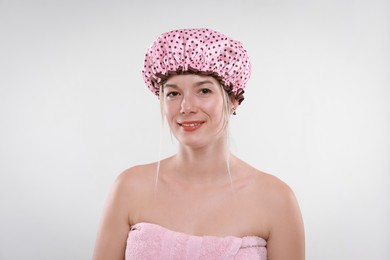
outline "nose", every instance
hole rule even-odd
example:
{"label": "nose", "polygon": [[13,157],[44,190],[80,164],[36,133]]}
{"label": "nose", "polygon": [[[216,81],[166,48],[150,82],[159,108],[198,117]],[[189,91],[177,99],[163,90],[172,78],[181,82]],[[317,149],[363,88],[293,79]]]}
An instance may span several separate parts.
{"label": "nose", "polygon": [[180,109],[180,113],[184,114],[188,114],[195,113],[197,110],[194,98],[189,96],[184,96],[182,100]]}

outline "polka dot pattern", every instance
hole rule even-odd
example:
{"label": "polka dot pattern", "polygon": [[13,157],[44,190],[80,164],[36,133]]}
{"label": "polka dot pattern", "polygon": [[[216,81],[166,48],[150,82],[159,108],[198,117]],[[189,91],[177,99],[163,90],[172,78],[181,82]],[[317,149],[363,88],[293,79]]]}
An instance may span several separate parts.
{"label": "polka dot pattern", "polygon": [[180,29],[164,33],[154,41],[148,49],[144,59],[143,78],[147,86],[154,94],[159,95],[159,87],[169,76],[177,74],[185,74],[182,72],[201,74],[207,73],[217,77],[229,93],[233,93],[237,96],[242,96],[246,84],[250,77],[251,71],[251,64],[246,51],[243,47],[241,43],[210,29],[203,28],[199,29]]}

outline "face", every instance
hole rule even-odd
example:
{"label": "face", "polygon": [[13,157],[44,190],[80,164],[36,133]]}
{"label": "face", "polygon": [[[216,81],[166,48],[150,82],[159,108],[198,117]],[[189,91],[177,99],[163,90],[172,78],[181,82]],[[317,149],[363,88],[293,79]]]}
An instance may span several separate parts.
{"label": "face", "polygon": [[210,76],[203,76],[188,74],[190,75],[178,75],[170,77],[164,85],[162,93],[163,110],[172,132],[181,144],[196,147],[201,147],[215,142],[223,137],[225,132],[225,111],[226,107],[223,95],[223,91],[218,81]]}

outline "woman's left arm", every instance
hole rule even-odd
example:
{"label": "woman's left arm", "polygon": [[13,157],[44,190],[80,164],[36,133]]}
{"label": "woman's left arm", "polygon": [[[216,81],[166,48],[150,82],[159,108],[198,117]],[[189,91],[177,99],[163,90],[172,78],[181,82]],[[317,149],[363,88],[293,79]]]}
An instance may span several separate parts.
{"label": "woman's left arm", "polygon": [[267,242],[268,260],[305,260],[305,238],[303,221],[299,207],[295,196],[291,189],[286,185],[281,185],[273,197],[272,208],[270,218],[270,230],[269,237]]}

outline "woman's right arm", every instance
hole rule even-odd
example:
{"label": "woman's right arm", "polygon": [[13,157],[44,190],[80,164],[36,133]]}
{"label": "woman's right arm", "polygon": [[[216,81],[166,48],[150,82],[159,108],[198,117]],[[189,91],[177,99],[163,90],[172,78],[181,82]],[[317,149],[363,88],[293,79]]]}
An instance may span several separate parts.
{"label": "woman's right arm", "polygon": [[100,226],[97,235],[93,256],[93,260],[117,260],[115,259],[121,260],[125,259],[125,252],[128,233],[130,229],[129,218],[129,207],[131,195],[131,190],[128,184],[129,182],[127,176],[129,173],[125,172],[119,176],[113,185],[107,201],[101,220]]}

